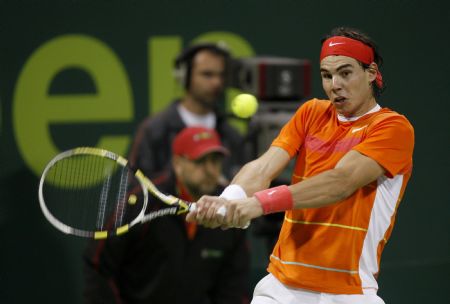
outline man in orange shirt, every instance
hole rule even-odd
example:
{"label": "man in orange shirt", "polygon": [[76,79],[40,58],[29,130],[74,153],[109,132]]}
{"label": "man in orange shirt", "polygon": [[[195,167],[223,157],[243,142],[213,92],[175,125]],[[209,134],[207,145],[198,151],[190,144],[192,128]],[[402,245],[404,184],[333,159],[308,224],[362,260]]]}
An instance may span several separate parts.
{"label": "man in orange shirt", "polygon": [[[357,30],[346,28],[336,28],[322,42],[320,65],[323,88],[329,100],[312,99],[304,103],[281,131],[268,150],[261,156],[243,167],[220,197],[203,196],[198,202],[198,209],[186,218],[209,227],[243,227],[252,219],[272,212],[285,212],[285,217],[278,241],[270,257],[269,272],[256,286],[252,303],[385,303],[377,295],[377,278],[381,254],[393,228],[397,208],[411,174],[414,139],[414,129],[405,117],[387,108],[380,107],[377,100],[384,87],[379,67],[383,62],[373,41],[366,35]],[[270,188],[270,183],[288,164],[295,156],[296,162],[290,185]],[[218,208],[226,208],[226,215],[222,216]]]}

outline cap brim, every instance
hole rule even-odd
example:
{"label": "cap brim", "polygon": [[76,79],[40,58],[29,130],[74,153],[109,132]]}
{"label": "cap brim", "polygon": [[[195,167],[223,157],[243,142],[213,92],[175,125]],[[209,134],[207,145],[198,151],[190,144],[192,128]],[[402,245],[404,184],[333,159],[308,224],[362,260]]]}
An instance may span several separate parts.
{"label": "cap brim", "polygon": [[193,154],[189,155],[189,158],[193,160],[195,160],[201,158],[206,155],[211,153],[215,153],[215,152],[223,154],[224,156],[228,156],[230,154],[229,150],[222,146],[214,146],[203,149],[199,149],[199,151],[195,151]]}

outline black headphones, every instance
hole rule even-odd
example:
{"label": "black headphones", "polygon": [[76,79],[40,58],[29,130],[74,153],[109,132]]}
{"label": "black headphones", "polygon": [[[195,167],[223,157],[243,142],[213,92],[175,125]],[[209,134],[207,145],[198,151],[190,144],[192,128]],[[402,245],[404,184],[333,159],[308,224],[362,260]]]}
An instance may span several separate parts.
{"label": "black headphones", "polygon": [[192,62],[198,52],[202,51],[207,50],[224,58],[227,65],[230,57],[230,54],[227,49],[223,46],[219,44],[209,43],[201,43],[189,47],[185,49],[176,57],[174,67],[174,75],[177,80],[185,89],[189,89],[192,69]]}

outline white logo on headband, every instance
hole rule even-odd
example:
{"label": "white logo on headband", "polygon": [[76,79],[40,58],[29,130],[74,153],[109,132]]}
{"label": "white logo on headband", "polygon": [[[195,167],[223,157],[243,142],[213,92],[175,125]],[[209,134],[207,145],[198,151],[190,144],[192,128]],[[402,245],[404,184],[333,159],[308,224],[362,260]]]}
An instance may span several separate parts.
{"label": "white logo on headband", "polygon": [[330,42],[329,45],[329,47],[336,46],[334,45],[346,44],[343,42],[334,42],[336,43]]}

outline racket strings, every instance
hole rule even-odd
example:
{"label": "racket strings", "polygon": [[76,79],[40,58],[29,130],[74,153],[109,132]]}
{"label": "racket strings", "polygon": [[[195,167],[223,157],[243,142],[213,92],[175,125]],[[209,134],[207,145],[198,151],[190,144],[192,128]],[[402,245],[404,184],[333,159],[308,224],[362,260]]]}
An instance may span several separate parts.
{"label": "racket strings", "polygon": [[97,216],[97,226],[96,224],[97,229],[101,230],[104,225],[106,209],[107,205],[108,194],[110,190],[111,186],[111,175],[108,175],[104,181],[103,184],[100,196],[99,207],[98,213]]}
{"label": "racket strings", "polygon": [[120,173],[119,191],[118,191],[116,200],[117,200],[116,210],[115,227],[117,227],[122,226],[123,222],[124,212],[125,214],[126,203],[125,199],[127,192],[129,188],[128,179],[129,173],[126,167],[122,167],[121,174]]}
{"label": "racket strings", "polygon": [[103,171],[104,179],[101,190],[99,198],[99,203],[97,215],[97,226],[96,226],[98,230],[102,230],[109,224],[104,220],[108,218],[108,213],[109,215],[108,207],[111,203],[109,201],[109,194],[113,189],[113,174],[115,170],[115,163],[108,162],[107,164],[103,163],[96,169],[97,171],[101,170]]}
{"label": "racket strings", "polygon": [[[90,174],[91,158],[88,157],[86,161],[82,161],[80,166],[75,167],[76,171],[75,177],[76,181],[75,186],[76,184],[76,188],[81,189],[85,189],[86,187],[87,182],[90,178]],[[88,204],[90,200],[90,195],[88,191],[81,192],[81,194],[84,194],[79,198],[81,198],[77,203],[80,204],[80,203],[84,206],[80,209],[82,212],[82,216],[81,218],[83,222],[88,222],[89,213],[88,212],[88,207],[85,205]],[[83,176],[83,172],[86,172],[86,176]],[[73,204],[77,204],[74,201]]]}
{"label": "racket strings", "polygon": [[[65,161],[60,164],[61,168],[60,167],[62,181],[64,182],[66,187],[64,188],[66,191],[65,196],[67,200],[62,204],[72,205],[73,203],[73,197],[70,192],[72,191],[70,189],[79,187],[77,184],[77,171],[78,167],[70,166],[70,162],[65,162]],[[65,210],[66,214],[66,218],[68,218],[70,224],[74,222],[74,215],[71,209],[73,208],[66,208]]]}
{"label": "racket strings", "polygon": [[[129,203],[129,196],[132,188],[140,185],[130,168],[117,163],[115,160],[95,155],[86,155],[74,155],[56,161],[49,170],[44,180],[43,193],[46,206],[51,214],[59,221],[70,227],[82,231],[94,231],[114,230],[132,221],[141,212],[143,205],[143,197],[134,195],[133,203]],[[137,192],[143,192],[140,187]]]}
{"label": "racket strings", "polygon": [[[99,192],[95,192],[91,203],[97,206],[96,221],[96,230],[110,230],[119,226],[118,221],[118,215],[119,203],[118,199],[121,186],[119,180],[119,185],[117,185],[117,176],[118,167],[117,163],[111,160],[97,157],[92,157],[96,162],[98,166],[96,168],[96,174],[101,174],[103,181]],[[127,170],[123,166],[121,171]]]}

